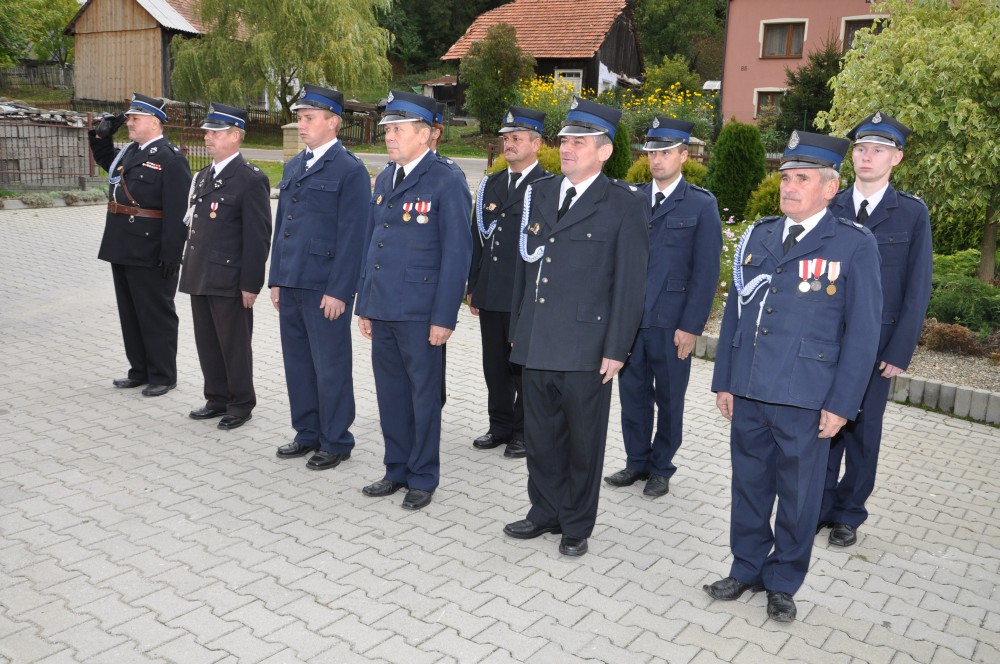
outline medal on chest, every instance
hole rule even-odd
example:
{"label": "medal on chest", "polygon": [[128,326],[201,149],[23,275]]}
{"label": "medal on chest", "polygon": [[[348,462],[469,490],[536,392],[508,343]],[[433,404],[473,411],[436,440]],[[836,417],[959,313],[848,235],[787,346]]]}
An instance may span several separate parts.
{"label": "medal on chest", "polygon": [[217,210],[219,206],[219,202],[212,202],[210,205],[210,209],[211,211],[209,215],[210,219],[215,219],[217,216]]}
{"label": "medal on chest", "polygon": [[428,214],[431,208],[431,201],[422,201],[418,200],[415,205],[415,208],[418,214],[417,220],[418,224],[427,224],[429,220]]}
{"label": "medal on chest", "polygon": [[804,259],[799,262],[799,275],[802,280],[797,289],[803,293],[811,291],[815,292],[820,290],[822,286],[820,278],[826,271],[827,263],[826,259],[817,258],[815,259]]}
{"label": "medal on chest", "polygon": [[828,269],[827,273],[829,284],[826,289],[826,293],[831,296],[835,295],[837,291],[837,287],[834,283],[839,277],[841,270],[841,263],[838,261],[830,261],[828,265]]}
{"label": "medal on chest", "polygon": [[411,212],[413,210],[414,204],[413,202],[406,202],[401,205],[404,211],[402,218],[403,222],[408,222],[412,219]]}

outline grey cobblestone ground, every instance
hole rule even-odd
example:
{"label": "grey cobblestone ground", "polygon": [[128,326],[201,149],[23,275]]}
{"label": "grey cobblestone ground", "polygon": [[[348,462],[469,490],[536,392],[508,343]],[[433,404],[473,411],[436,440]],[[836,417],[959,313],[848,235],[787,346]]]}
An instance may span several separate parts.
{"label": "grey cobblestone ground", "polygon": [[[709,392],[710,362],[694,362],[683,445],[669,496],[652,502],[635,490],[604,490],[590,554],[579,560],[559,557],[554,535],[522,543],[503,538],[500,527],[526,512],[525,465],[469,445],[486,426],[476,322],[465,312],[449,348],[449,399],[443,415],[442,482],[431,507],[415,514],[400,510],[398,499],[367,500],[359,488],[381,476],[381,444],[367,341],[354,336],[357,448],[351,460],[332,472],[308,472],[303,460],[278,461],[273,449],[291,436],[275,314],[264,301],[257,311],[255,350],[260,405],[247,427],[228,433],[185,416],[202,402],[187,296],[176,298],[181,318],[180,385],[165,397],[148,399],[109,384],[125,370],[109,267],[95,258],[104,218],[100,207],[0,212],[0,340],[0,661],[17,663],[112,662],[240,663],[421,662],[883,662],[1000,662],[1000,502],[997,429],[890,403],[879,484],[859,546],[833,551],[818,537],[811,574],[797,597],[800,620],[788,626],[766,622],[763,595],[729,604],[712,604],[699,587],[728,571],[729,465],[726,427]],[[623,457],[617,411],[613,411],[606,470],[621,468]]]}

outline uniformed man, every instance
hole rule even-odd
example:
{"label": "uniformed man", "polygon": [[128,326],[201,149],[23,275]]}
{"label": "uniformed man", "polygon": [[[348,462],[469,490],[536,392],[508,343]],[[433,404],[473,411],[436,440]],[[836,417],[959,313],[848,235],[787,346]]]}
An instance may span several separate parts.
{"label": "uniformed man", "polygon": [[547,533],[561,533],[560,554],[577,557],[586,553],[596,517],[614,377],[624,364],[642,317],[648,250],[649,207],[637,187],[607,178],[600,170],[613,153],[612,143],[621,112],[576,97],[559,134],[562,175],[535,180],[525,195],[511,311],[512,362],[523,366],[525,444],[527,449],[528,491],[531,507],[526,518],[506,525],[503,531],[512,538],[529,539]]}
{"label": "uniformed man", "polygon": [[[184,221],[187,194],[191,180],[190,167],[180,151],[162,135],[167,119],[165,100],[134,94],[124,117],[108,118],[88,136],[95,163],[107,170],[110,187],[106,224],[98,257],[111,263],[126,355],[130,365],[127,377],[112,381],[116,388],[132,388],[149,384],[141,393],[146,396],[162,396],[177,385],[176,361],[178,322],[174,301],[186,232]],[[127,122],[130,143],[121,149],[114,148],[113,135],[123,121]]]}
{"label": "uniformed man", "polygon": [[[642,323],[630,356],[620,375],[619,384],[623,438],[627,455],[627,467],[603,479],[611,486],[622,487],[645,480],[643,494],[650,497],[660,497],[669,492],[669,481],[676,471],[673,459],[682,441],[684,401],[692,364],[691,354],[711,311],[718,278],[722,243],[721,222],[715,197],[705,189],[687,183],[680,170],[687,157],[693,123],[664,117],[654,117],[647,129],[644,149],[648,156],[653,181],[642,188],[652,209],[650,228],[650,258],[647,272],[645,305]],[[654,436],[654,404],[657,415]]]}
{"label": "uniformed man", "polygon": [[203,420],[221,417],[217,428],[225,430],[238,428],[248,421],[256,403],[252,367],[253,305],[263,285],[271,233],[270,188],[267,176],[243,158],[239,151],[245,132],[248,115],[245,110],[216,103],[211,105],[203,124],[205,144],[213,162],[195,176],[190,197],[189,235],[180,282],[180,291],[190,294],[196,345],[204,379],[205,406],[189,412],[192,419]]}
{"label": "uniformed man", "polygon": [[[869,230],[833,216],[826,207],[837,192],[839,167],[849,143],[846,139],[793,131],[781,163],[780,206],[785,216],[760,219],[743,235],[734,257],[733,278],[723,319],[712,386],[720,412],[731,421],[732,497],[730,539],[733,561],[729,576],[703,588],[714,599],[735,600],[747,591],[767,590],[767,616],[779,622],[791,622],[797,615],[793,597],[807,573],[821,499],[830,438],[856,416],[875,355],[882,301],[877,246]],[[778,502],[774,531],[769,522],[776,498]]]}
{"label": "uniformed man", "polygon": [[350,306],[355,295],[364,229],[363,215],[370,193],[370,175],[360,159],[347,150],[337,137],[342,121],[344,98],[340,91],[308,84],[291,109],[296,112],[299,136],[307,148],[286,163],[280,184],[269,279],[272,303],[279,313],[281,339],[292,424],[296,434],[292,442],[279,447],[276,454],[280,459],[311,455],[306,466],[312,470],[332,469],[350,457],[355,441],[350,429],[355,417],[355,401],[353,392]]}
{"label": "uniformed man", "polygon": [[372,340],[372,359],[382,431],[385,442],[385,477],[362,489],[370,497],[390,496],[405,486],[408,490],[401,506],[407,509],[421,509],[430,503],[440,477],[439,455],[441,418],[442,345],[455,329],[471,258],[471,235],[468,224],[472,199],[463,174],[429,149],[436,102],[422,95],[392,91],[381,124],[386,125],[385,141],[391,161],[376,179],[368,220],[356,310],[362,335]]}
{"label": "uniformed man", "polygon": [[510,315],[515,266],[520,259],[518,249],[524,194],[529,184],[549,174],[538,163],[546,113],[511,105],[500,129],[507,168],[490,175],[480,183],[473,220],[473,259],[468,282],[468,300],[471,313],[479,317],[484,373],[488,395],[489,431],[472,441],[476,449],[490,449],[505,444],[504,457],[519,458],[525,457],[521,367],[510,363]]}
{"label": "uniformed man", "polygon": [[[864,504],[873,491],[890,379],[906,370],[919,338],[930,297],[933,259],[929,211],[921,199],[893,188],[889,181],[893,168],[900,163],[910,128],[885,113],[877,112],[860,122],[848,135],[855,143],[852,156],[856,179],[853,185],[838,193],[830,207],[832,214],[861,223],[875,235],[880,252],[883,305],[878,351],[858,418],[846,425],[831,447],[819,527],[831,527],[829,544],[844,547],[856,544],[858,528],[869,516]],[[846,468],[838,484],[842,459]]]}

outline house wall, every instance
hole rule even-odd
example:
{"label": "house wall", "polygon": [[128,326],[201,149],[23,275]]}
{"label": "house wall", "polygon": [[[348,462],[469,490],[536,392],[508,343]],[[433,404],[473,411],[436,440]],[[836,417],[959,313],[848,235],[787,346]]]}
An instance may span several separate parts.
{"label": "house wall", "polygon": [[[796,70],[807,63],[809,54],[820,49],[830,40],[843,41],[845,20],[874,18],[870,3],[862,0],[729,0],[728,9],[725,58],[722,87],[722,112],[725,122],[734,117],[741,122],[753,122],[756,116],[758,92],[783,90],[786,86],[786,69]],[[762,22],[783,22],[786,18],[790,22],[806,22],[801,57],[762,58],[764,28]]]}
{"label": "house wall", "polygon": [[76,55],[75,76],[75,97],[82,99],[114,101],[130,98],[133,91],[157,97],[164,94],[164,68],[161,27],[135,0],[95,0],[76,22],[75,51]]}
{"label": "house wall", "polygon": [[643,58],[639,46],[638,36],[634,29],[634,24],[627,10],[618,15],[614,22],[598,52],[598,58],[607,68],[618,74],[622,74],[631,78],[639,78],[644,70]]}

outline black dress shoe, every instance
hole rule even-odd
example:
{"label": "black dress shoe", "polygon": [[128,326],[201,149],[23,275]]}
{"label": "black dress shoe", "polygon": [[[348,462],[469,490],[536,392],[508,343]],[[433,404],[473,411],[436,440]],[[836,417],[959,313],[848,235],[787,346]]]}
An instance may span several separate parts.
{"label": "black dress shoe", "polygon": [[834,524],[829,536],[829,544],[841,547],[846,547],[854,545],[857,541],[857,528],[846,524]]}
{"label": "black dress shoe", "polygon": [[757,584],[750,584],[744,583],[732,577],[727,577],[708,585],[703,585],[703,590],[712,598],[718,600],[730,601],[739,599],[748,589],[753,593],[764,591],[764,586]]}
{"label": "black dress shoe", "polygon": [[818,534],[825,528],[831,528],[835,525],[832,521],[822,520],[817,523],[816,533]]}
{"label": "black dress shoe", "polygon": [[473,445],[476,449],[492,449],[498,446],[506,444],[510,442],[510,437],[505,437],[497,436],[491,433],[487,433],[474,440]]}
{"label": "black dress shoe", "polygon": [[768,617],[778,622],[793,622],[796,616],[796,607],[792,596],[783,592],[775,592],[767,591],[767,613]]}
{"label": "black dress shoe", "polygon": [[649,479],[649,474],[626,468],[604,478],[604,481],[608,484],[615,487],[621,487],[630,486],[636,482]]}
{"label": "black dress shoe", "polygon": [[226,414],[226,408],[218,409],[207,407],[204,407],[194,410],[189,413],[189,418],[197,420],[202,420],[211,419],[222,416]]}
{"label": "black dress shoe", "polygon": [[221,430],[232,430],[240,427],[251,419],[252,415],[248,413],[245,415],[228,415],[223,416],[217,425],[217,428]]}
{"label": "black dress shoe", "polygon": [[322,450],[316,452],[307,462],[306,467],[311,470],[321,470],[332,469],[344,461],[350,458],[350,453],[336,453]]}
{"label": "black dress shoe", "polygon": [[382,497],[391,495],[403,488],[407,486],[405,482],[394,482],[384,478],[374,483],[364,487],[362,491],[366,496],[373,497]]}
{"label": "black dress shoe", "polygon": [[660,497],[667,494],[669,491],[669,478],[665,476],[655,475],[651,475],[645,485],[643,493],[647,496],[652,497]]}
{"label": "black dress shoe", "polygon": [[409,510],[418,510],[430,504],[432,499],[433,491],[428,491],[417,489],[409,489],[406,494],[402,503],[402,508]]}
{"label": "black dress shoe", "polygon": [[168,392],[176,387],[176,383],[168,385],[149,385],[141,391],[143,396],[152,397],[165,395]]}
{"label": "black dress shoe", "polygon": [[319,449],[316,447],[306,446],[298,442],[294,441],[279,447],[276,452],[276,456],[279,458],[291,458],[300,457],[310,453],[314,453]]}
{"label": "black dress shoe", "polygon": [[526,457],[526,450],[524,440],[512,439],[507,445],[504,453],[504,457],[509,458],[522,458]]}
{"label": "black dress shoe", "polygon": [[577,538],[564,535],[561,539],[559,547],[559,552],[564,555],[569,556],[581,556],[588,552],[588,543],[587,538]]}
{"label": "black dress shoe", "polygon": [[543,526],[535,523],[528,519],[525,519],[505,525],[503,532],[510,537],[520,539],[531,539],[547,533],[561,534],[561,529],[559,525],[549,526]]}
{"label": "black dress shoe", "polygon": [[114,387],[122,389],[135,388],[146,384],[149,381],[130,378],[126,377],[127,378],[114,379],[113,382]]}

